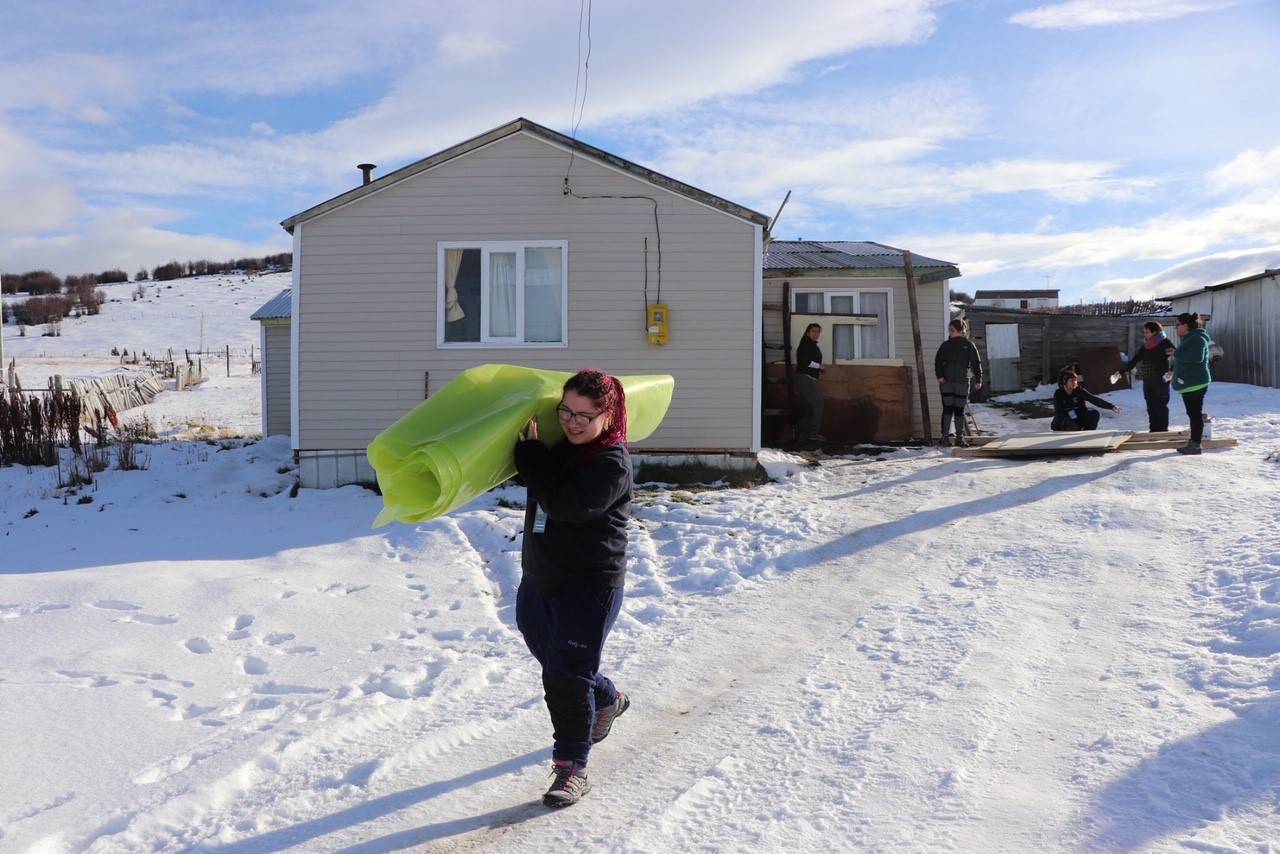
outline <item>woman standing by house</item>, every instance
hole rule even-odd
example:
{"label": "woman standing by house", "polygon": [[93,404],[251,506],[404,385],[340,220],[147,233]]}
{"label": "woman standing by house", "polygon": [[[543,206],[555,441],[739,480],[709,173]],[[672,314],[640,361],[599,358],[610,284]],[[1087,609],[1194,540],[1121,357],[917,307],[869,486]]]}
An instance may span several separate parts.
{"label": "woman standing by house", "polygon": [[1187,444],[1177,449],[1180,454],[1197,455],[1202,453],[1201,445],[1204,424],[1203,405],[1211,380],[1209,346],[1213,342],[1203,327],[1203,320],[1197,312],[1179,314],[1175,328],[1179,338],[1179,343],[1173,355],[1172,376],[1172,387],[1181,395],[1188,418],[1190,429],[1190,438]]}
{"label": "woman standing by house", "polygon": [[549,449],[539,438],[536,417],[519,434],[515,450],[516,468],[528,491],[522,547],[522,577],[517,593],[516,624],[542,669],[542,680],[553,731],[552,751],[554,780],[542,801],[551,808],[572,805],[590,790],[586,769],[591,746],[607,737],[615,720],[631,703],[600,670],[602,647],[621,610],[626,567],[627,525],[631,512],[633,488],[632,464],[626,444],[625,394],[618,378],[589,368],[574,375],[565,384],[556,412],[565,437]]}
{"label": "woman standing by house", "polygon": [[965,430],[965,415],[969,397],[971,375],[974,389],[981,389],[983,380],[982,363],[976,347],[967,336],[969,324],[962,318],[956,318],[950,321],[948,328],[948,339],[940,345],[935,355],[935,375],[939,385],[942,403],[941,428],[943,432],[939,443],[948,443],[951,427],[954,419],[957,445],[966,445]]}
{"label": "woman standing by house", "polygon": [[1137,376],[1142,380],[1143,392],[1148,416],[1150,432],[1164,432],[1168,430],[1170,389],[1166,376],[1170,369],[1170,357],[1173,345],[1164,334],[1162,325],[1156,321],[1147,321],[1143,327],[1144,344],[1125,364],[1121,370],[1128,372],[1137,369]]}
{"label": "woman standing by house", "polygon": [[818,383],[822,368],[823,354],[817,343],[823,330],[820,324],[810,323],[796,349],[796,388],[801,400],[801,410],[795,430],[797,441],[824,441],[825,437],[820,433],[823,413],[823,403]]}

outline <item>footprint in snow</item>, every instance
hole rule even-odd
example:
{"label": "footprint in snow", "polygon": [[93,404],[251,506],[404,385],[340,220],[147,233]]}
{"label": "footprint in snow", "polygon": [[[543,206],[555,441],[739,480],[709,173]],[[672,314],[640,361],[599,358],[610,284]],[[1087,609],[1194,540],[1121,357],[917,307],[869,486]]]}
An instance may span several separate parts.
{"label": "footprint in snow", "polygon": [[186,649],[195,654],[207,654],[212,652],[213,648],[209,641],[202,637],[195,637],[186,641],[184,645]]}
{"label": "footprint in snow", "polygon": [[253,615],[243,614],[236,617],[232,629],[227,635],[227,640],[241,640],[250,636],[249,627],[254,623],[254,619]]}

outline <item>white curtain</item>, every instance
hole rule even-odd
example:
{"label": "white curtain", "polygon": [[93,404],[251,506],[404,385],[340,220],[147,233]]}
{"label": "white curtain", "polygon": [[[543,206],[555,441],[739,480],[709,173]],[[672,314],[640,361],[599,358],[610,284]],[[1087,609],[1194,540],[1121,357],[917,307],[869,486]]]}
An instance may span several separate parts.
{"label": "white curtain", "polygon": [[888,294],[881,292],[865,292],[860,295],[860,313],[877,314],[878,323],[874,326],[862,326],[862,358],[888,358],[890,354],[889,347],[889,339]]}
{"label": "white curtain", "polygon": [[498,338],[510,338],[517,336],[517,271],[516,267],[517,259],[514,252],[495,252],[490,254],[489,277],[489,337]]}
{"label": "white curtain", "polygon": [[852,324],[832,323],[833,352],[831,361],[844,361],[856,359],[856,331],[858,327]]}
{"label": "white curtain", "polygon": [[553,247],[531,248],[525,251],[525,340],[532,342],[557,342],[562,340],[562,310],[561,295],[563,278],[560,249]]}
{"label": "white curtain", "polygon": [[447,321],[452,322],[465,318],[465,312],[459,304],[456,286],[464,250],[450,248],[445,250],[446,314]]}

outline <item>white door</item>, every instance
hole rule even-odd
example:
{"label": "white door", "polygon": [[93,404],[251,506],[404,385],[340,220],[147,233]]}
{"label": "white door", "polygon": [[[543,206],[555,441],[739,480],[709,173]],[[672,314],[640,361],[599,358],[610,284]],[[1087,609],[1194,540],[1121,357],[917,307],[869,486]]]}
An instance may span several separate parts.
{"label": "white door", "polygon": [[1009,324],[989,324],[985,327],[988,362],[990,367],[990,390],[997,393],[1022,390],[1019,374],[1020,352],[1017,323]]}

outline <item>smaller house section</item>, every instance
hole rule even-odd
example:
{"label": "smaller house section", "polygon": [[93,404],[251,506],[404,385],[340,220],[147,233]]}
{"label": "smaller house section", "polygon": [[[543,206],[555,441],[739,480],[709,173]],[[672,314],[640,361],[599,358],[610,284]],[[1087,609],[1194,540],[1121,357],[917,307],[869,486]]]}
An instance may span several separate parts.
{"label": "smaller house section", "polygon": [[292,347],[290,338],[292,301],[292,288],[285,288],[250,316],[260,322],[260,350],[263,354],[261,370],[262,380],[261,394],[262,436],[289,435],[291,431],[291,357]]}
{"label": "smaller house section", "polygon": [[792,382],[795,348],[809,323],[818,322],[823,328],[819,344],[826,366],[818,384],[824,400],[823,435],[837,441],[895,441],[926,436],[925,407],[916,378],[923,375],[931,427],[942,407],[933,373],[933,360],[950,320],[950,281],[961,276],[957,265],[871,241],[773,241],[767,245],[763,262],[765,363],[765,441],[789,440],[796,403]]}

